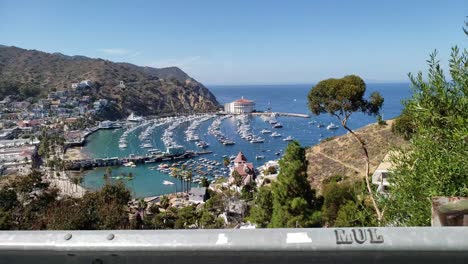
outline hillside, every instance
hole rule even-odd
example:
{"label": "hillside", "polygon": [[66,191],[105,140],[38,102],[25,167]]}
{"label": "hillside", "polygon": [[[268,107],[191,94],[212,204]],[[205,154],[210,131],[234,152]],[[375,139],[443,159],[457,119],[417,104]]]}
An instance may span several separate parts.
{"label": "hillside", "polygon": [[[52,89],[63,90],[70,89],[72,83],[77,83],[83,80],[89,80],[96,82],[91,91],[93,96],[98,99],[103,98],[115,101],[117,106],[117,112],[124,116],[133,111],[141,115],[151,115],[155,114],[196,111],[210,111],[218,109],[219,104],[213,94],[205,87],[177,67],[161,68],[142,67],[127,63],[117,63],[101,59],[94,59],[82,56],[68,56],[58,53],[52,54],[34,50],[27,50],[15,47],[0,46],[0,81],[12,83],[19,85],[29,83],[41,89],[43,95]],[[119,85],[120,81],[125,82],[125,87]]]}
{"label": "hillside", "polygon": [[[323,180],[336,175],[342,175],[352,177],[363,177],[365,170],[365,163],[360,146],[350,133],[342,136],[334,138],[330,140],[324,141],[317,145],[307,149],[306,156],[308,163],[307,173],[309,181],[314,188],[321,189]],[[387,153],[392,147],[401,146],[408,144],[403,138],[394,134],[391,130],[391,125],[394,120],[390,120],[386,126],[380,126],[376,124],[371,124],[355,131],[367,143],[370,159],[370,172],[373,173]]]}

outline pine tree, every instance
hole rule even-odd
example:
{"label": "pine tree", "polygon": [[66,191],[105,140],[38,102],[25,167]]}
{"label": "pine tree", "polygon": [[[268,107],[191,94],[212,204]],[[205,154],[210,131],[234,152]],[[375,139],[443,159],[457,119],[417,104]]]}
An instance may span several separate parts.
{"label": "pine tree", "polygon": [[320,225],[320,211],[318,202],[315,199],[315,195],[308,182],[306,176],[306,168],[305,151],[296,140],[288,145],[284,156],[279,162],[281,170],[278,176],[278,181],[272,184],[273,204],[273,209],[271,222],[269,226],[274,228],[287,227],[311,227]]}
{"label": "pine tree", "polygon": [[254,202],[250,211],[250,215],[247,219],[254,223],[259,227],[264,228],[268,226],[271,220],[273,207],[272,201],[273,197],[272,198],[271,188],[267,186],[262,186],[258,191],[255,196]]}

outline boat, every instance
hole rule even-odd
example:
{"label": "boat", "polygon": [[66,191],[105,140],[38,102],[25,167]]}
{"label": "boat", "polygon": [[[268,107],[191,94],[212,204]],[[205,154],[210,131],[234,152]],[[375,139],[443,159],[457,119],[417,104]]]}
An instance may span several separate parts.
{"label": "boat", "polygon": [[225,145],[233,145],[236,143],[234,141],[230,140],[226,140],[222,141],[222,144]]}
{"label": "boat", "polygon": [[281,128],[284,126],[280,123],[277,123],[273,125],[273,128]]}
{"label": "boat", "polygon": [[324,125],[320,123],[316,126],[319,128],[325,127],[324,126]]}
{"label": "boat", "polygon": [[196,143],[197,146],[201,148],[205,148],[209,147],[209,144],[207,142],[203,141],[200,141]]}
{"label": "boat", "polygon": [[264,156],[260,155],[258,155],[254,158],[259,159],[264,159]]}
{"label": "boat", "polygon": [[266,129],[265,129],[261,130],[262,135],[263,134],[267,134],[272,132],[271,131]]}
{"label": "boat", "polygon": [[251,141],[250,139],[250,143],[263,143],[264,141],[264,139],[259,137],[257,138],[253,138]]}
{"label": "boat", "polygon": [[281,153],[279,152],[275,152],[275,155],[279,156]]}
{"label": "boat", "polygon": [[127,117],[127,121],[134,122],[139,122],[143,121],[143,117],[139,116],[136,116],[133,112]]}
{"label": "boat", "polygon": [[125,143],[119,143],[119,148],[123,149],[126,148],[127,148],[128,145]]}
{"label": "boat", "polygon": [[166,180],[164,180],[163,183],[165,185],[174,185],[174,183]]}
{"label": "boat", "polygon": [[276,132],[273,132],[271,135],[271,137],[281,137],[281,134]]}
{"label": "boat", "polygon": [[126,167],[131,167],[135,165],[134,162],[130,161],[130,162],[123,163],[122,165]]}
{"label": "boat", "polygon": [[295,139],[291,136],[289,136],[285,138],[284,137],[283,141],[291,141]]}
{"label": "boat", "polygon": [[142,144],[141,147],[144,148],[152,148],[153,147],[151,143],[144,143],[146,144]]}
{"label": "boat", "polygon": [[329,131],[330,130],[338,129],[339,127],[336,125],[332,123],[331,123],[326,127]]}
{"label": "boat", "polygon": [[314,120],[311,121],[309,121],[308,124],[315,124],[318,122]]}

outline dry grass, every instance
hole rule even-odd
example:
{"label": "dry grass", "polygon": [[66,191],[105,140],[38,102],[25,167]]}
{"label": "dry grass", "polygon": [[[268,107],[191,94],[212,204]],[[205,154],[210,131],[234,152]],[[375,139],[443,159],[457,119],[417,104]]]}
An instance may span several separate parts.
{"label": "dry grass", "polygon": [[[340,136],[307,149],[306,154],[308,165],[307,173],[309,181],[313,187],[320,191],[323,181],[331,176],[340,175],[347,176],[351,178],[364,177],[365,171],[365,162],[360,145],[351,134]],[[356,133],[366,142],[370,159],[370,172],[373,173],[387,153],[393,147],[403,146],[409,144],[402,137],[395,135],[391,130],[391,126],[394,120],[389,120],[387,125],[383,126],[372,124],[356,130]]]}

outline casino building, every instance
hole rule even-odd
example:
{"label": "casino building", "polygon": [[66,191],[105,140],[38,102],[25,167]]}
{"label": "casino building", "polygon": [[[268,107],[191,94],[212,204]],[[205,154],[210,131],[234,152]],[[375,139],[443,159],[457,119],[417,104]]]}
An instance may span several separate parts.
{"label": "casino building", "polygon": [[254,102],[250,100],[246,99],[245,100],[243,96],[242,98],[230,103],[226,103],[224,107],[225,113],[230,114],[241,114],[250,113],[254,111],[255,107],[255,102]]}

